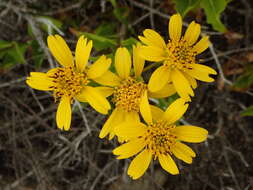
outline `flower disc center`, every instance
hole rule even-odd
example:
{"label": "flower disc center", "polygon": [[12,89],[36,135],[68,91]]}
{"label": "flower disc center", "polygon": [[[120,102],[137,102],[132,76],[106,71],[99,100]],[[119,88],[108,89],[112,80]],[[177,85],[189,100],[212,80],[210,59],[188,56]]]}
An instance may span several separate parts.
{"label": "flower disc center", "polygon": [[166,50],[167,56],[167,60],[165,61],[165,65],[166,65],[173,68],[183,69],[190,68],[190,65],[196,63],[196,58],[197,53],[193,51],[191,46],[189,46],[185,40],[182,39],[178,41],[169,41],[169,43],[167,45],[167,52]]}
{"label": "flower disc center", "polygon": [[158,121],[160,122],[153,123],[148,126],[149,128],[146,133],[144,139],[145,139],[147,143],[147,147],[152,153],[155,157],[155,159],[160,155],[165,155],[172,154],[171,151],[171,147],[176,143],[177,137],[173,132],[173,129],[177,126],[173,125],[169,125],[164,121]]}
{"label": "flower disc center", "polygon": [[49,74],[50,77],[53,78],[53,82],[56,84],[52,87],[53,89],[53,94],[56,100],[61,97],[64,96],[68,96],[72,100],[75,95],[79,94],[82,89],[88,82],[87,78],[84,73],[79,73],[74,70],[73,67],[66,67],[64,68],[57,68],[50,73]]}
{"label": "flower disc center", "polygon": [[115,103],[117,108],[118,107],[119,107],[129,112],[134,111],[138,112],[141,98],[144,92],[147,88],[146,84],[142,83],[144,82],[139,82],[134,79],[130,77],[123,81],[121,85],[115,88],[113,95],[113,100]]}

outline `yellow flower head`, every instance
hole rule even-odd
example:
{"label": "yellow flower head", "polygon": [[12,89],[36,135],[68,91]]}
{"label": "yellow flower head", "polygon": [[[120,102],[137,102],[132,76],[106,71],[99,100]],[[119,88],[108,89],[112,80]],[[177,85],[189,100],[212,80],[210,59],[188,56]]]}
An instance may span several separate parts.
{"label": "yellow flower head", "polygon": [[105,93],[103,87],[96,87],[89,86],[90,81],[103,76],[109,68],[111,63],[111,59],[107,59],[105,56],[101,56],[95,63],[90,66],[87,66],[88,61],[92,47],[92,41],[88,41],[82,35],[79,39],[76,47],[75,56],[75,61],[70,50],[63,38],[58,35],[52,35],[47,38],[49,48],[51,52],[56,59],[63,67],[53,68],[46,73],[36,72],[31,72],[26,81],[29,86],[35,89],[46,91],[53,91],[53,95],[56,101],[60,100],[56,116],[57,125],[59,129],[69,130],[71,121],[71,104],[74,98],[82,102],[87,102],[95,109],[102,114],[106,114],[110,108],[110,104],[106,99],[104,95]]}
{"label": "yellow flower head", "polygon": [[148,97],[166,97],[176,92],[173,87],[171,89],[171,85],[165,85],[161,90],[154,93],[150,93],[147,89],[147,85],[141,79],[141,74],[143,70],[144,64],[144,60],[139,56],[139,52],[141,45],[137,44],[136,46],[133,46],[133,64],[134,76],[131,75],[132,62],[130,54],[126,48],[118,48],[115,55],[115,64],[116,74],[109,71],[102,77],[96,79],[94,80],[101,83],[101,84],[110,86],[112,87],[108,87],[108,92],[110,91],[113,96],[112,100],[115,105],[115,108],[110,116],[103,126],[99,136],[101,138],[103,138],[109,134],[109,139],[114,138],[114,127],[120,123],[124,121],[139,121],[139,112],[143,105],[148,104]]}
{"label": "yellow flower head", "polygon": [[209,77],[209,74],[217,74],[216,71],[211,68],[204,65],[198,64],[197,65],[196,56],[201,53],[209,47],[209,41],[207,36],[203,37],[198,43],[197,41],[200,34],[200,25],[192,21],[186,31],[184,36],[181,36],[182,26],[182,17],[178,14],[174,14],[170,19],[168,28],[170,39],[167,44],[159,34],[153,30],[147,29],[143,31],[144,36],[139,36],[139,38],[145,45],[140,49],[140,53],[143,58],[150,61],[159,62],[163,62],[163,65],[156,70],[152,75],[149,82],[148,87],[151,92],[155,92],[161,89],[166,83],[170,83],[174,85],[174,87],[179,95],[187,100],[190,100],[190,96],[194,96],[194,93],[192,89],[197,87],[196,79],[206,82],[214,82],[213,78]]}
{"label": "yellow flower head", "polygon": [[132,161],[128,169],[128,175],[135,179],[141,177],[147,169],[152,159],[158,159],[163,169],[174,175],[180,173],[174,161],[171,156],[173,155],[179,159],[189,164],[192,163],[192,158],[196,156],[196,155],[192,149],[186,145],[182,143],[182,141],[186,142],[197,143],[204,141],[207,137],[208,131],[199,127],[186,125],[182,126],[176,126],[175,123],[184,114],[188,107],[183,98],[178,99],[169,106],[165,112],[164,112],[158,107],[146,105],[145,109],[141,110],[141,113],[146,123],[127,121],[115,127],[115,134],[120,137],[129,139],[129,141],[113,150],[113,153],[118,156],[117,159],[123,159],[128,158],[136,154],[138,154]]}

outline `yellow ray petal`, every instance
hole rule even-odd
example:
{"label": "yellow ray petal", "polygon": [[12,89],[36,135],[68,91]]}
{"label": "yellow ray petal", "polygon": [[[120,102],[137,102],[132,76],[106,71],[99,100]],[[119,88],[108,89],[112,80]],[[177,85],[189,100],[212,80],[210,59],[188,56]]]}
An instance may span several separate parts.
{"label": "yellow ray petal", "polygon": [[153,120],[155,121],[159,121],[163,119],[164,111],[156,106],[150,105],[152,116]]}
{"label": "yellow ray petal", "polygon": [[[114,138],[115,134],[113,129],[112,129],[109,134],[109,140],[112,140]],[[125,141],[125,139],[121,138],[123,139],[119,139],[120,144],[121,143]]]}
{"label": "yellow ray petal", "polygon": [[48,91],[52,90],[52,88],[55,84],[52,79],[48,77],[46,73],[34,72],[32,72],[30,73],[31,77],[27,77],[26,83],[31,87],[38,90]]}
{"label": "yellow ray petal", "polygon": [[63,96],[60,101],[57,111],[56,116],[56,120],[58,128],[62,129],[63,130],[69,130],[71,121],[71,106],[70,101],[71,101],[69,97]]}
{"label": "yellow ray petal", "polygon": [[151,42],[146,38],[142,36],[138,36],[139,40],[144,44],[150,46],[155,46],[151,43],[153,42]]}
{"label": "yellow ray petal", "polygon": [[83,89],[80,93],[75,96],[75,99],[80,102],[88,102],[86,98],[86,95],[84,90]]}
{"label": "yellow ray petal", "polygon": [[163,50],[159,48],[152,46],[141,46],[139,52],[140,52],[140,56],[144,59],[150,61],[159,62],[165,60],[166,56],[165,53],[167,53]]}
{"label": "yellow ray petal", "polygon": [[[125,139],[118,136],[117,135],[118,142],[121,144],[125,142]],[[120,159],[120,157],[117,157],[117,159]],[[112,139],[114,137],[113,135]],[[110,133],[110,135],[111,135],[111,134]]]}
{"label": "yellow ray petal", "polygon": [[194,93],[189,82],[179,70],[175,69],[171,71],[171,78],[174,86],[176,90],[180,97],[184,98],[184,99],[189,101],[190,99],[189,95],[194,96]]}
{"label": "yellow ray petal", "polygon": [[138,112],[132,111],[131,112],[123,111],[125,116],[125,121],[132,122],[139,122],[140,120]]}
{"label": "yellow ray petal", "polygon": [[141,99],[140,104],[140,111],[143,118],[147,124],[150,123],[152,123],[152,117],[150,107],[148,100],[147,93],[147,91],[145,91]]}
{"label": "yellow ray petal", "polygon": [[191,76],[188,74],[184,72],[183,74],[190,84],[193,89],[196,89],[197,87],[197,83],[196,79]]}
{"label": "yellow ray petal", "polygon": [[142,176],[145,172],[149,166],[150,163],[152,158],[152,154],[147,150],[144,150],[134,158],[130,164],[129,168],[128,169],[128,175],[134,179],[136,179]]}
{"label": "yellow ray petal", "polygon": [[164,116],[163,116],[166,121],[170,124],[174,123],[181,118],[186,111],[188,107],[188,104],[186,104],[184,99],[183,98],[179,98],[173,102],[167,109],[164,114]]}
{"label": "yellow ray petal", "polygon": [[126,121],[115,126],[114,129],[115,135],[126,139],[130,139],[136,137],[142,136],[146,131],[146,125],[140,122],[128,122],[126,119]]}
{"label": "yellow ray petal", "polygon": [[[48,77],[46,73],[38,72],[30,72],[30,76],[33,78],[48,78]],[[52,70],[52,69],[51,68],[51,70]]]}
{"label": "yellow ray petal", "polygon": [[170,155],[159,155],[158,159],[159,159],[160,164],[164,170],[165,170],[171,174],[174,175],[179,174],[179,171],[177,166],[173,159],[172,159]]}
{"label": "yellow ray petal", "polygon": [[[114,91],[113,88],[109,87],[100,86],[98,87],[93,87],[97,90],[98,90],[101,95],[106,98],[112,95],[113,91]],[[84,97],[86,97],[83,93],[85,92],[83,92],[79,94],[75,97],[79,102],[88,102],[86,98]]]}
{"label": "yellow ray petal", "polygon": [[85,86],[81,92],[81,93],[76,96],[75,98],[78,100],[82,100],[83,97],[95,110],[103,114],[107,114],[109,110],[111,107],[109,103],[105,97],[100,93],[100,91],[93,87],[87,86]]}
{"label": "yellow ray petal", "polygon": [[209,42],[210,44],[209,39],[209,37],[208,36],[204,36],[193,48],[193,52],[194,51],[198,54],[202,53],[204,51],[209,47]]}
{"label": "yellow ray petal", "polygon": [[213,74],[215,75],[218,73],[215,70],[210,67],[204,65],[198,64],[193,64],[191,65],[192,69],[188,69],[187,72],[190,76],[195,78],[201,81],[208,82],[212,82],[215,80],[209,76],[209,74]]}
{"label": "yellow ray petal", "polygon": [[176,91],[173,84],[166,83],[163,88],[158,91],[154,92],[149,92],[149,96],[153,98],[163,98],[168,97],[176,93]]}
{"label": "yellow ray petal", "polygon": [[82,36],[81,36],[78,41],[76,47],[75,53],[76,61],[76,65],[77,69],[79,72],[83,72],[88,62],[88,61],[92,47],[92,41],[89,41],[87,44],[87,39]]}
{"label": "yellow ray petal", "polygon": [[[127,118],[126,113],[127,113],[126,111],[121,109],[116,108],[114,108],[118,110],[117,111],[115,117],[113,117],[113,118],[109,123],[108,121],[108,125],[111,125],[111,130],[109,134],[109,140],[111,140],[115,135],[115,130],[114,132],[115,127],[121,123],[126,122],[126,116]],[[123,138],[119,139],[123,141],[122,142],[129,140],[129,139],[121,137]],[[137,120],[132,120],[135,121]]]}
{"label": "yellow ray petal", "polygon": [[63,38],[58,35],[52,36],[54,35],[49,35],[47,39],[48,46],[52,54],[59,63],[65,67],[68,66],[72,66],[73,64],[73,58],[72,53]]}
{"label": "yellow ray petal", "polygon": [[153,46],[161,49],[165,49],[166,47],[166,45],[163,39],[160,35],[160,34],[155,31],[151,29],[145,29],[143,33],[148,42],[147,46],[148,45]]}
{"label": "yellow ray petal", "polygon": [[136,138],[136,139],[131,140],[128,142],[114,149],[113,152],[114,155],[120,155],[116,158],[119,159],[123,159],[128,158],[136,154],[142,150],[146,144],[144,140],[140,138]]}
{"label": "yellow ray petal", "polygon": [[118,48],[115,55],[115,67],[117,72],[120,77],[124,79],[128,77],[129,76],[132,62],[131,61],[131,57],[127,49],[125,48]]}
{"label": "yellow ray petal", "polygon": [[169,29],[168,27],[170,39],[173,41],[179,41],[181,37],[182,25],[182,19],[180,15],[181,14],[173,14],[175,15],[171,16],[169,23]]}
{"label": "yellow ray petal", "polygon": [[149,91],[154,92],[161,90],[166,84],[166,82],[167,84],[170,77],[170,71],[167,67],[163,66],[160,67],[154,71],[149,81],[148,86]]}
{"label": "yellow ray petal", "polygon": [[100,93],[103,97],[108,97],[112,95],[114,90],[114,89],[110,87],[98,86],[100,87],[95,87]]}
{"label": "yellow ray petal", "polygon": [[60,71],[58,70],[62,68],[57,67],[55,68],[53,68],[47,71],[47,73],[46,73],[48,77],[50,77],[54,75],[56,73]]}
{"label": "yellow ray petal", "polygon": [[124,115],[123,115],[121,110],[116,108],[115,108],[112,113],[107,120],[103,126],[100,132],[99,137],[102,138],[103,138],[109,134],[109,133],[113,133],[113,137],[114,135],[114,129],[115,125],[119,125],[118,124],[123,122],[124,120]]}
{"label": "yellow ray petal", "polygon": [[107,71],[101,76],[97,78],[94,78],[93,80],[98,83],[102,85],[115,86],[119,86],[120,84],[121,79],[115,74],[108,70],[109,71]]}
{"label": "yellow ray petal", "polygon": [[206,129],[194,126],[190,126],[186,125],[184,126],[180,126],[176,127],[174,131],[177,136],[179,140],[187,142],[198,143],[206,140],[208,133],[208,131]]}
{"label": "yellow ray petal", "polygon": [[139,43],[138,42],[136,46],[133,46],[133,64],[135,75],[135,77],[140,77],[142,73],[144,66],[145,60],[140,56],[140,52],[141,44]]}
{"label": "yellow ray petal", "polygon": [[111,59],[107,59],[106,56],[102,55],[95,63],[91,65],[87,73],[88,77],[89,78],[93,79],[101,77],[106,71],[108,71],[109,68],[111,64]]}
{"label": "yellow ray petal", "polygon": [[179,149],[186,154],[192,157],[196,157],[196,155],[194,151],[188,146],[180,142],[176,142],[176,144],[172,147],[177,147],[175,148]]}
{"label": "yellow ray petal", "polygon": [[176,147],[173,146],[171,151],[172,151],[173,154],[179,159],[185,162],[186,163],[191,164],[192,162],[192,157],[181,150],[180,148]]}
{"label": "yellow ray petal", "polygon": [[184,36],[184,39],[190,47],[192,45],[198,40],[200,33],[200,25],[196,23],[193,20],[188,27]]}

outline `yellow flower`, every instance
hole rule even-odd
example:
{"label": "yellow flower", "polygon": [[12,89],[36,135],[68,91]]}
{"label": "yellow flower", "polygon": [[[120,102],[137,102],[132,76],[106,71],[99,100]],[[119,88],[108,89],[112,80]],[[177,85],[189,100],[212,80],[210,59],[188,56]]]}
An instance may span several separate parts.
{"label": "yellow flower", "polygon": [[103,138],[109,134],[109,139],[112,139],[114,136],[114,127],[124,121],[130,121],[135,122],[139,121],[139,110],[142,110],[148,103],[148,97],[166,97],[176,92],[172,85],[166,85],[160,90],[154,93],[150,93],[147,89],[147,85],[141,80],[141,74],[143,70],[144,65],[144,61],[139,55],[140,44],[137,44],[137,46],[133,46],[133,64],[134,76],[131,76],[130,72],[131,72],[132,63],[130,54],[126,48],[118,48],[115,55],[115,64],[116,74],[109,71],[101,77],[94,80],[104,85],[110,86],[112,87],[107,87],[107,92],[106,96],[113,94],[112,100],[115,105],[115,108],[102,128],[99,137]]}
{"label": "yellow flower", "polygon": [[74,98],[75,99],[82,102],[88,102],[94,109],[103,114],[107,114],[110,108],[110,104],[102,94],[104,94],[103,87],[96,87],[89,86],[90,80],[103,76],[109,68],[111,63],[111,59],[107,59],[105,56],[101,56],[95,63],[90,66],[87,66],[92,46],[92,41],[88,41],[82,35],[79,39],[76,47],[75,56],[75,61],[69,48],[63,38],[58,35],[50,35],[47,40],[49,49],[58,62],[63,66],[51,69],[47,73],[35,72],[30,73],[31,76],[27,78],[26,82],[31,87],[38,90],[49,91],[53,91],[53,95],[56,101],[60,100],[56,115],[56,120],[58,128],[66,130],[69,130],[71,121],[71,104]]}
{"label": "yellow flower", "polygon": [[152,75],[149,82],[148,87],[150,91],[154,92],[159,90],[167,83],[172,83],[176,90],[179,95],[187,100],[191,100],[189,95],[194,96],[193,90],[197,87],[196,79],[201,81],[208,82],[212,82],[215,80],[208,75],[211,74],[217,74],[215,70],[205,65],[197,64],[196,56],[201,53],[209,47],[209,41],[207,36],[203,37],[198,43],[197,41],[200,34],[200,25],[194,22],[195,21],[191,22],[185,33],[185,35],[181,37],[182,23],[182,17],[178,14],[174,14],[170,19],[168,28],[169,32],[170,39],[167,44],[159,34],[153,30],[147,29],[143,31],[144,36],[139,36],[139,38],[145,45],[140,49],[141,56],[147,60],[155,62],[163,62],[163,65],[156,70]]}
{"label": "yellow flower", "polygon": [[200,127],[185,125],[176,127],[175,122],[184,114],[188,107],[188,104],[185,104],[185,99],[179,98],[169,106],[165,112],[164,112],[158,107],[146,105],[145,109],[141,110],[141,113],[146,123],[127,121],[115,127],[114,131],[117,136],[129,139],[129,141],[113,150],[114,155],[118,155],[117,159],[123,159],[128,158],[136,154],[138,154],[132,161],[128,169],[128,175],[135,179],[141,177],[147,169],[152,159],[158,159],[163,169],[174,175],[180,173],[174,161],[171,156],[173,155],[179,159],[189,164],[192,163],[192,158],[196,156],[193,150],[189,147],[180,141],[195,143],[198,143],[206,140],[208,131]]}

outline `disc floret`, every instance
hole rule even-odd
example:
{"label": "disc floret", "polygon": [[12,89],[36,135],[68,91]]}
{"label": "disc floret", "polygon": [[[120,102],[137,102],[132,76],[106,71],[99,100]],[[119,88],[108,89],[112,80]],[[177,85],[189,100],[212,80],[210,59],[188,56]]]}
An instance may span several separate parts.
{"label": "disc floret", "polygon": [[134,111],[137,112],[139,111],[139,107],[141,98],[144,92],[147,88],[147,85],[142,82],[139,82],[134,79],[135,78],[129,77],[127,78],[120,83],[122,84],[118,86],[114,89],[113,96],[113,100],[115,103],[116,107],[119,107],[128,112]]}
{"label": "disc floret", "polygon": [[191,65],[196,63],[196,58],[197,52],[193,50],[192,46],[189,46],[187,42],[183,39],[182,39],[178,41],[174,41],[170,40],[169,41],[166,47],[166,60],[164,61],[164,65],[172,69],[176,68],[182,70],[188,69],[191,68]]}
{"label": "disc floret", "polygon": [[88,80],[85,73],[84,72],[82,73],[75,71],[73,67],[70,66],[70,67],[59,68],[55,69],[51,74],[50,72],[49,77],[52,78],[55,85],[51,87],[53,91],[53,95],[55,99],[56,100],[62,97],[62,96],[66,96],[70,98],[72,100],[76,95],[80,93],[83,87],[88,84]]}
{"label": "disc floret", "polygon": [[145,139],[147,146],[146,148],[150,151],[151,151],[152,155],[154,155],[154,159],[155,159],[161,155],[170,155],[172,154],[171,147],[176,143],[177,137],[173,132],[173,130],[176,126],[174,124],[172,125],[168,125],[166,121],[158,121],[160,122],[156,122],[149,125],[147,131],[143,137]]}

